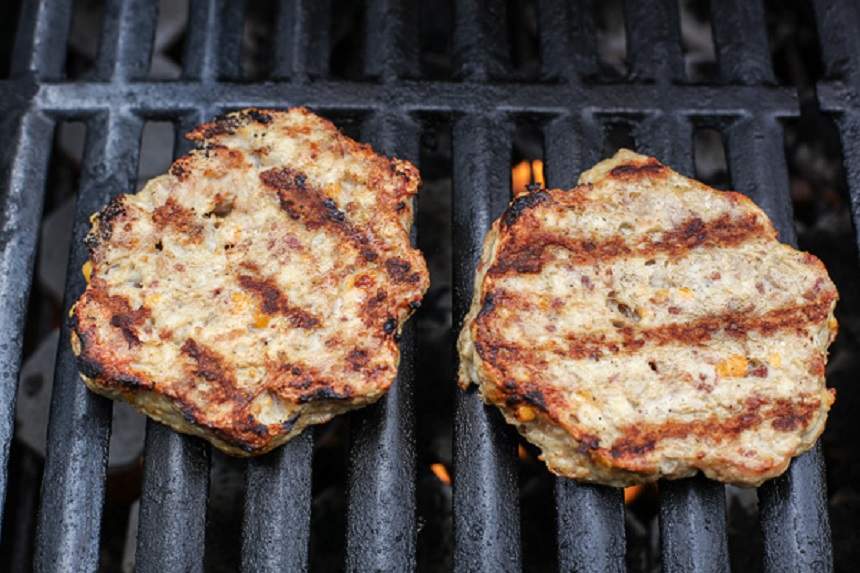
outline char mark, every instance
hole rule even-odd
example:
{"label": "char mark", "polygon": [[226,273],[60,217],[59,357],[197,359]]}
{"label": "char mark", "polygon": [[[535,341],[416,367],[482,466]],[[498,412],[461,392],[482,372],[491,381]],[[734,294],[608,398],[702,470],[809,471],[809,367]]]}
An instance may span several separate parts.
{"label": "char mark", "polygon": [[194,374],[210,382],[215,382],[230,395],[235,394],[235,385],[232,380],[232,372],[228,366],[220,356],[212,350],[198,343],[193,338],[187,338],[180,350],[195,361]]}
{"label": "char mark", "polygon": [[376,260],[378,254],[373,247],[370,237],[353,225],[332,199],[327,197],[320,189],[308,184],[306,175],[287,167],[270,169],[259,174],[262,184],[276,191],[282,209],[294,220],[302,220],[308,229],[324,228],[339,235],[355,246],[366,261]]}
{"label": "char mark", "polygon": [[725,213],[713,221],[704,221],[698,217],[691,218],[680,225],[663,233],[658,239],[644,240],[638,243],[628,242],[618,235],[598,241],[590,238],[578,238],[549,233],[514,236],[510,244],[505,246],[497,261],[487,272],[493,277],[512,272],[530,274],[540,272],[548,259],[547,248],[558,247],[567,250],[573,264],[584,265],[637,256],[651,257],[662,252],[673,257],[680,257],[697,247],[730,247],[739,245],[765,232],[765,228],[754,213],[736,219]]}
{"label": "char mark", "polygon": [[287,297],[278,287],[272,279],[262,279],[253,277],[249,275],[240,275],[238,280],[241,287],[255,295],[260,301],[262,311],[267,315],[281,314],[289,318],[291,325],[296,328],[309,329],[318,327],[321,323],[320,319],[307,311],[291,304]]}
{"label": "char mark", "polygon": [[85,239],[85,243],[91,255],[95,251],[99,244],[104,243],[110,240],[112,234],[115,221],[126,214],[126,208],[124,202],[124,195],[118,195],[113,197],[101,211],[98,216],[98,225],[96,233],[90,232]]}
{"label": "char mark", "polygon": [[416,272],[409,272],[412,270],[411,263],[401,258],[393,257],[385,260],[385,267],[386,271],[393,281],[397,283],[415,284],[420,282],[420,275]]}
{"label": "char mark", "polygon": [[502,217],[502,221],[505,227],[512,227],[516,222],[525,211],[550,200],[549,194],[544,191],[534,191],[516,198],[507,209]]}
{"label": "char mark", "polygon": [[300,395],[298,401],[300,404],[304,404],[315,401],[335,401],[348,400],[352,398],[352,392],[349,386],[344,387],[342,393],[329,386],[323,386],[313,390],[313,391]]}
{"label": "char mark", "polygon": [[610,171],[610,176],[623,179],[634,179],[661,174],[666,172],[667,168],[656,160],[652,158],[645,162],[640,164],[626,164],[617,166]]}

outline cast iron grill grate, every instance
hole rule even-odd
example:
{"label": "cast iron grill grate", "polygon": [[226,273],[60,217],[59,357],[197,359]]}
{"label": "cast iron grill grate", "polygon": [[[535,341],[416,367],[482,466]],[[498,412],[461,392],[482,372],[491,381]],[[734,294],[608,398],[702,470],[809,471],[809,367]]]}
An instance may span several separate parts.
{"label": "cast iron grill grate", "polygon": [[[330,5],[312,0],[279,0],[274,28],[273,64],[268,82],[240,83],[242,1],[191,0],[182,78],[167,83],[147,80],[157,9],[150,0],[107,0],[99,52],[91,76],[66,82],[62,68],[72,9],[71,0],[23,2],[9,79],[0,82],[0,108],[8,119],[8,182],[3,192],[0,249],[0,314],[5,338],[0,346],[0,495],[4,495],[26,312],[53,131],[59,120],[86,120],[87,136],[64,303],[66,309],[85,288],[78,270],[86,257],[82,242],[90,215],[115,194],[133,191],[143,123],[152,118],[175,120],[180,134],[201,121],[234,108],[306,105],[316,110],[359,113],[364,119],[362,137],[381,151],[418,161],[423,115],[452,116],[454,247],[454,325],[459,325],[471,299],[472,279],[484,234],[509,201],[510,150],[517,117],[540,117],[549,186],[572,186],[578,173],[600,157],[607,120],[621,116],[632,124],[636,145],[684,173],[693,174],[692,134],[697,127],[717,128],[724,134],[734,186],[768,211],[785,242],[796,243],[780,120],[799,113],[794,89],[775,85],[762,6],[742,0],[712,1],[713,34],[719,63],[719,81],[709,86],[686,82],[676,1],[625,1],[630,83],[591,82],[597,66],[593,13],[590,1],[540,0],[537,7],[541,69],[539,81],[510,84],[504,33],[506,2],[466,0],[455,2],[453,41],[455,77],[441,82],[420,79],[417,2],[368,0],[365,14],[364,81],[337,79],[328,73]],[[416,568],[414,328],[407,328],[402,340],[403,362],[398,380],[385,400],[354,416],[349,471],[345,566],[349,571],[408,570]],[[79,382],[65,327],[59,344],[34,561],[38,571],[97,570],[111,415],[111,402],[91,394]],[[513,571],[522,568],[519,502],[514,444],[499,417],[471,393],[456,396],[454,456],[454,566],[461,571]],[[136,558],[139,571],[193,571],[202,569],[210,459],[206,445],[149,422]],[[241,553],[243,571],[307,569],[310,532],[312,434],[308,432],[274,454],[248,462]],[[786,474],[759,489],[765,571],[831,570],[832,562],[822,455],[819,447],[797,459]],[[660,523],[663,568],[667,571],[728,571],[724,488],[719,484],[696,478],[661,484]],[[559,479],[556,483],[558,564],[564,570],[605,572],[625,570],[624,508],[621,491]],[[860,140],[858,9],[848,2],[819,1],[815,3],[826,63],[834,79],[818,86],[824,109],[837,113],[848,157],[855,157]],[[847,164],[856,222],[860,222],[860,170]]]}

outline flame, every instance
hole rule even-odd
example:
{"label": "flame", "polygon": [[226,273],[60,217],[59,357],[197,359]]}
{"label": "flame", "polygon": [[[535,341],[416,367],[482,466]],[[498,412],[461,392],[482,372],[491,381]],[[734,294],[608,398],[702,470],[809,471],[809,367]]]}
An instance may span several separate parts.
{"label": "flame", "polygon": [[518,457],[521,461],[525,461],[529,458],[529,454],[525,447],[521,444],[518,444],[517,450],[518,456]]}
{"label": "flame", "polygon": [[545,187],[544,166],[541,160],[536,159],[531,161],[527,160],[522,161],[513,167],[511,171],[512,183],[512,192],[515,197],[529,192],[528,186],[534,184]]}
{"label": "flame", "polygon": [[645,486],[641,485],[636,485],[624,488],[624,501],[625,505],[629,505],[634,501],[641,495],[644,490]]}
{"label": "flame", "polygon": [[447,469],[443,464],[439,463],[434,463],[429,466],[434,475],[443,483],[447,485],[451,485],[452,481],[449,473]]}

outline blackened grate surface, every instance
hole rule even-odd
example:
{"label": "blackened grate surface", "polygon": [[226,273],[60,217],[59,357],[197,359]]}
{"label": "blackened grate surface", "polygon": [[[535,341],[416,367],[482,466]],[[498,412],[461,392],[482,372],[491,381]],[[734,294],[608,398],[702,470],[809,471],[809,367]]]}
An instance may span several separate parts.
{"label": "blackened grate surface", "polygon": [[[240,83],[241,24],[247,3],[228,0],[191,0],[182,78],[165,83],[147,80],[157,10],[150,0],[106,0],[99,54],[92,74],[82,81],[64,81],[63,60],[73,5],[67,0],[23,2],[9,80],[0,81],[0,106],[6,119],[8,181],[2,194],[0,244],[0,372],[0,495],[5,495],[21,345],[53,129],[59,120],[86,120],[88,131],[65,297],[66,309],[85,287],[79,272],[89,215],[116,194],[133,190],[142,127],[147,118],[172,119],[184,130],[231,108],[303,105],[326,112],[351,112],[363,116],[362,138],[385,152],[417,161],[424,116],[452,117],[454,286],[454,324],[458,327],[471,299],[472,281],[484,234],[509,201],[511,145],[516,119],[526,115],[541,119],[549,186],[570,186],[604,146],[606,121],[620,117],[631,124],[636,145],[686,174],[693,174],[692,140],[696,127],[715,127],[724,134],[734,186],[766,209],[786,242],[795,243],[780,118],[798,114],[794,90],[774,85],[763,10],[758,2],[731,0],[710,3],[721,78],[710,86],[686,82],[679,32],[678,6],[675,0],[625,1],[629,83],[594,82],[598,68],[593,3],[540,0],[536,8],[541,66],[535,81],[512,83],[505,29],[510,3],[499,0],[459,0],[453,4],[453,77],[440,82],[419,79],[418,2],[369,1],[364,13],[364,81],[337,80],[329,72],[329,35],[335,15],[326,1],[284,0],[277,2],[272,73],[265,83]],[[414,329],[406,329],[400,378],[384,401],[352,417],[345,568],[352,571],[407,570],[416,568]],[[60,339],[34,563],[39,571],[92,571],[98,569],[111,411],[110,402],[88,393],[78,379],[65,328]],[[457,571],[517,571],[522,565],[515,443],[497,412],[485,408],[473,392],[456,396],[454,456],[454,566]],[[208,446],[152,423],[148,424],[136,567],[140,571],[202,571],[210,461]],[[248,463],[240,561],[244,571],[306,570],[310,535],[312,438],[310,431],[276,453]],[[821,451],[817,448],[797,459],[785,475],[759,489],[765,571],[829,571],[832,564]],[[721,485],[697,478],[661,484],[660,514],[663,568],[667,571],[728,571],[724,490]],[[624,507],[620,490],[556,480],[558,562],[562,570],[605,572],[625,570]],[[834,79],[819,86],[822,103],[838,115],[848,157],[856,157],[860,140],[858,10],[851,3],[821,1],[816,4],[825,57]],[[848,164],[855,218],[860,221],[860,170]]]}

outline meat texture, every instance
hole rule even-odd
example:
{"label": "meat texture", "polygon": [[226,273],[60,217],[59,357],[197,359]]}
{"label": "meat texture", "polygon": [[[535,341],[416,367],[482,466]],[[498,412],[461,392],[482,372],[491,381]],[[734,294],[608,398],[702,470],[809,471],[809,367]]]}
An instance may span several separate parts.
{"label": "meat texture", "polygon": [[558,475],[616,486],[690,476],[700,471],[711,478],[741,485],[756,485],[785,471],[792,457],[810,449],[823,430],[835,391],[826,389],[824,372],[828,347],[838,328],[833,313],[838,295],[820,260],[781,243],[768,217],[751,201],[739,193],[718,191],[679,175],[654,159],[623,150],[582,175],[578,186],[570,190],[536,190],[515,198],[487,235],[477,273],[473,302],[459,339],[461,385],[477,384],[484,400],[499,407],[507,420],[540,449],[548,467]]}
{"label": "meat texture", "polygon": [[308,427],[379,399],[395,379],[399,361],[398,336],[404,322],[419,305],[429,281],[425,260],[408,239],[413,217],[413,198],[421,181],[417,169],[408,162],[384,157],[339,133],[331,123],[302,108],[280,111],[247,109],[200,126],[188,135],[198,148],[173,162],[168,173],[152,180],[137,194],[118,196],[93,218],[87,241],[91,257],[83,268],[89,286],[71,311],[72,343],[84,382],[96,393],[128,401],[151,417],[179,431],[203,437],[230,455],[251,455],[267,452]]}

